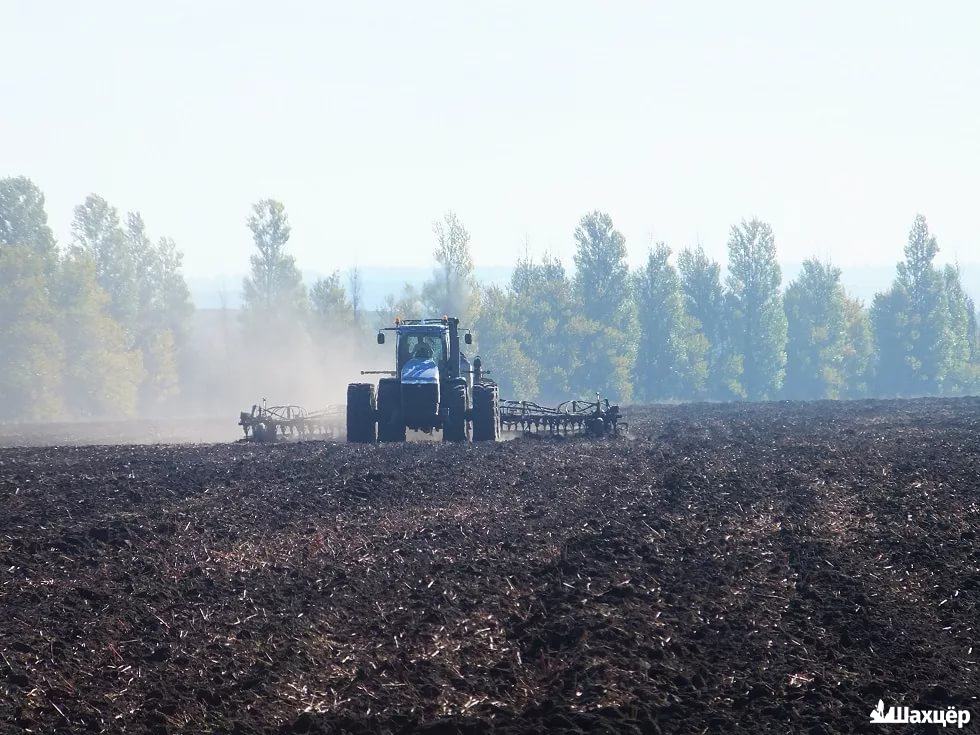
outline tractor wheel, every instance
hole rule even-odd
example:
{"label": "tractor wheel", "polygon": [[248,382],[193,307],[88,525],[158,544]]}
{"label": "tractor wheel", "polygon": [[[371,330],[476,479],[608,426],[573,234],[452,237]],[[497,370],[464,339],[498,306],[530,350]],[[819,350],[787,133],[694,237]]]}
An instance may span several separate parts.
{"label": "tractor wheel", "polygon": [[473,405],[472,418],[473,426],[472,431],[473,441],[495,441],[499,438],[500,432],[499,402],[497,385],[492,383],[482,383],[473,386]]}
{"label": "tractor wheel", "polygon": [[443,441],[450,442],[466,442],[469,438],[469,429],[466,417],[467,401],[467,387],[464,381],[450,383],[446,387],[446,394],[447,412],[443,427]]}
{"label": "tractor wheel", "polygon": [[347,441],[351,443],[373,443],[377,441],[376,409],[375,390],[373,384],[353,383],[348,385],[346,415]]}
{"label": "tractor wheel", "polygon": [[377,399],[378,409],[378,438],[380,442],[404,442],[406,438],[406,429],[401,408],[401,390],[400,381],[396,378],[382,378],[379,383]]}

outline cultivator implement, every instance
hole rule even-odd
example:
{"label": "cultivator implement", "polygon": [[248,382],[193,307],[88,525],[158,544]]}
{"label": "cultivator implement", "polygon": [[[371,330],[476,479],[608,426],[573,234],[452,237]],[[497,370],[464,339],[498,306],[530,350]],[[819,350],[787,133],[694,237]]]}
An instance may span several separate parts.
{"label": "cultivator implement", "polygon": [[554,407],[548,407],[527,401],[501,400],[500,405],[500,419],[503,430],[524,432],[524,434],[581,435],[597,438],[617,435],[628,430],[628,424],[622,420],[619,406],[597,396],[595,401],[574,400],[561,403]]}
{"label": "cultivator implement", "polygon": [[343,406],[331,406],[315,411],[309,411],[297,405],[269,406],[255,404],[249,412],[241,412],[239,424],[243,429],[246,440],[269,442],[284,438],[307,438],[312,437],[335,438],[343,433],[345,410]]}

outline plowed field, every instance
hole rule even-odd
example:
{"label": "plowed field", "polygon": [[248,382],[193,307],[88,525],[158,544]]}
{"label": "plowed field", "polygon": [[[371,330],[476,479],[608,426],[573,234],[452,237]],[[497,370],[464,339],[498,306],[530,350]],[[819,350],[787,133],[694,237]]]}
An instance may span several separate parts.
{"label": "plowed field", "polygon": [[880,697],[889,704],[967,707],[980,720],[980,543],[980,399],[632,408],[632,438],[607,441],[520,439],[488,446],[446,446],[436,443],[370,447],[324,443],[0,448],[0,730],[54,733],[455,732],[886,732],[867,718]]}

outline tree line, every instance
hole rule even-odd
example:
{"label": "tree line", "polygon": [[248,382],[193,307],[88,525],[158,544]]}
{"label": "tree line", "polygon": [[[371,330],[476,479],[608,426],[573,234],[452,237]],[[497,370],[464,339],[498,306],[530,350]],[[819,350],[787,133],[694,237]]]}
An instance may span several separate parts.
{"label": "tree line", "polygon": [[[923,216],[915,217],[893,285],[866,305],[844,292],[839,268],[815,258],[805,261],[798,277],[784,287],[771,226],[755,218],[731,227],[726,270],[699,247],[673,252],[664,242],[650,248],[640,269],[628,268],[625,239],[606,212],[585,214],[574,231],[574,267],[570,272],[556,256],[520,257],[506,286],[482,285],[475,278],[468,230],[452,211],[435,223],[432,278],[389,295],[380,308],[366,309],[359,270],[332,274],[307,286],[288,245],[292,233],[283,203],[267,198],[254,204],[246,222],[255,247],[242,288],[243,307],[236,326],[244,345],[204,390],[208,391],[236,371],[256,371],[253,387],[268,384],[284,394],[310,382],[281,383],[272,378],[312,372],[310,380],[327,379],[302,360],[367,360],[371,332],[396,318],[456,314],[474,331],[478,348],[505,396],[552,401],[601,393],[621,402],[845,398],[971,393],[980,390],[980,341],[975,304],[964,291],[957,267],[935,265],[939,247]],[[181,269],[181,255],[170,237],[151,238],[139,212],[124,216],[94,193],[75,208],[69,244],[59,247],[48,224],[43,193],[26,177],[0,179],[0,419],[125,416],[153,411],[192,391],[195,362],[211,358],[191,353],[188,344],[193,309]]]}
{"label": "tree line", "polygon": [[964,291],[958,268],[934,264],[939,248],[922,215],[915,217],[893,285],[866,306],[844,291],[840,268],[815,258],[806,260],[799,275],[783,289],[772,227],[757,219],[743,221],[729,230],[727,273],[699,247],[681,250],[675,259],[666,243],[651,248],[638,271],[628,271],[624,239],[606,213],[586,214],[576,231],[575,273],[569,277],[558,260],[546,256],[537,263],[527,257],[517,263],[509,287],[483,289],[485,309],[477,320],[481,345],[502,359],[492,360],[506,393],[556,399],[596,390],[623,401],[816,399],[962,394],[980,391],[980,335],[975,304]]}
{"label": "tree line", "polygon": [[181,255],[171,238],[152,239],[139,212],[129,212],[123,221],[115,208],[98,195],[91,195],[75,208],[69,245],[59,247],[48,224],[44,194],[26,177],[0,178],[0,418],[28,420],[124,416],[159,407],[180,393],[180,353],[189,331],[192,304],[181,270]]}
{"label": "tree line", "polygon": [[[621,401],[819,399],[960,394],[980,391],[980,341],[975,304],[964,291],[958,268],[934,264],[939,248],[922,215],[915,217],[893,285],[867,305],[845,293],[840,268],[815,258],[806,260],[799,275],[784,288],[771,226],[755,218],[731,227],[726,272],[699,247],[674,253],[663,242],[650,249],[641,269],[629,269],[625,240],[608,214],[596,211],[584,216],[575,230],[574,272],[569,273],[557,257],[520,258],[506,287],[476,282],[467,229],[452,211],[434,225],[436,267],[430,280],[388,296],[383,308],[367,316],[360,303],[356,269],[347,289],[339,272],[314,284],[307,298],[296,264],[281,250],[289,236],[282,205],[267,200],[257,205],[251,223],[258,251],[245,284],[246,312],[261,310],[274,303],[297,305],[336,335],[346,324],[358,340],[364,330],[391,323],[395,318],[456,313],[472,330],[504,395],[554,401],[600,393]],[[273,296],[278,283],[287,284],[284,296]]]}

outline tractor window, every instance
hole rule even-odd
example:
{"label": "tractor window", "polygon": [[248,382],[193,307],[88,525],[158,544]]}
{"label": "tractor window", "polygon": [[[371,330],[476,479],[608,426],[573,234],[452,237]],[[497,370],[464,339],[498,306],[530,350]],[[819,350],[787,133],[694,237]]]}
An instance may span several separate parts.
{"label": "tractor window", "polygon": [[439,363],[443,362],[445,355],[444,343],[440,335],[429,333],[427,334],[416,334],[402,335],[399,340],[399,364],[402,365],[410,359],[431,359]]}

